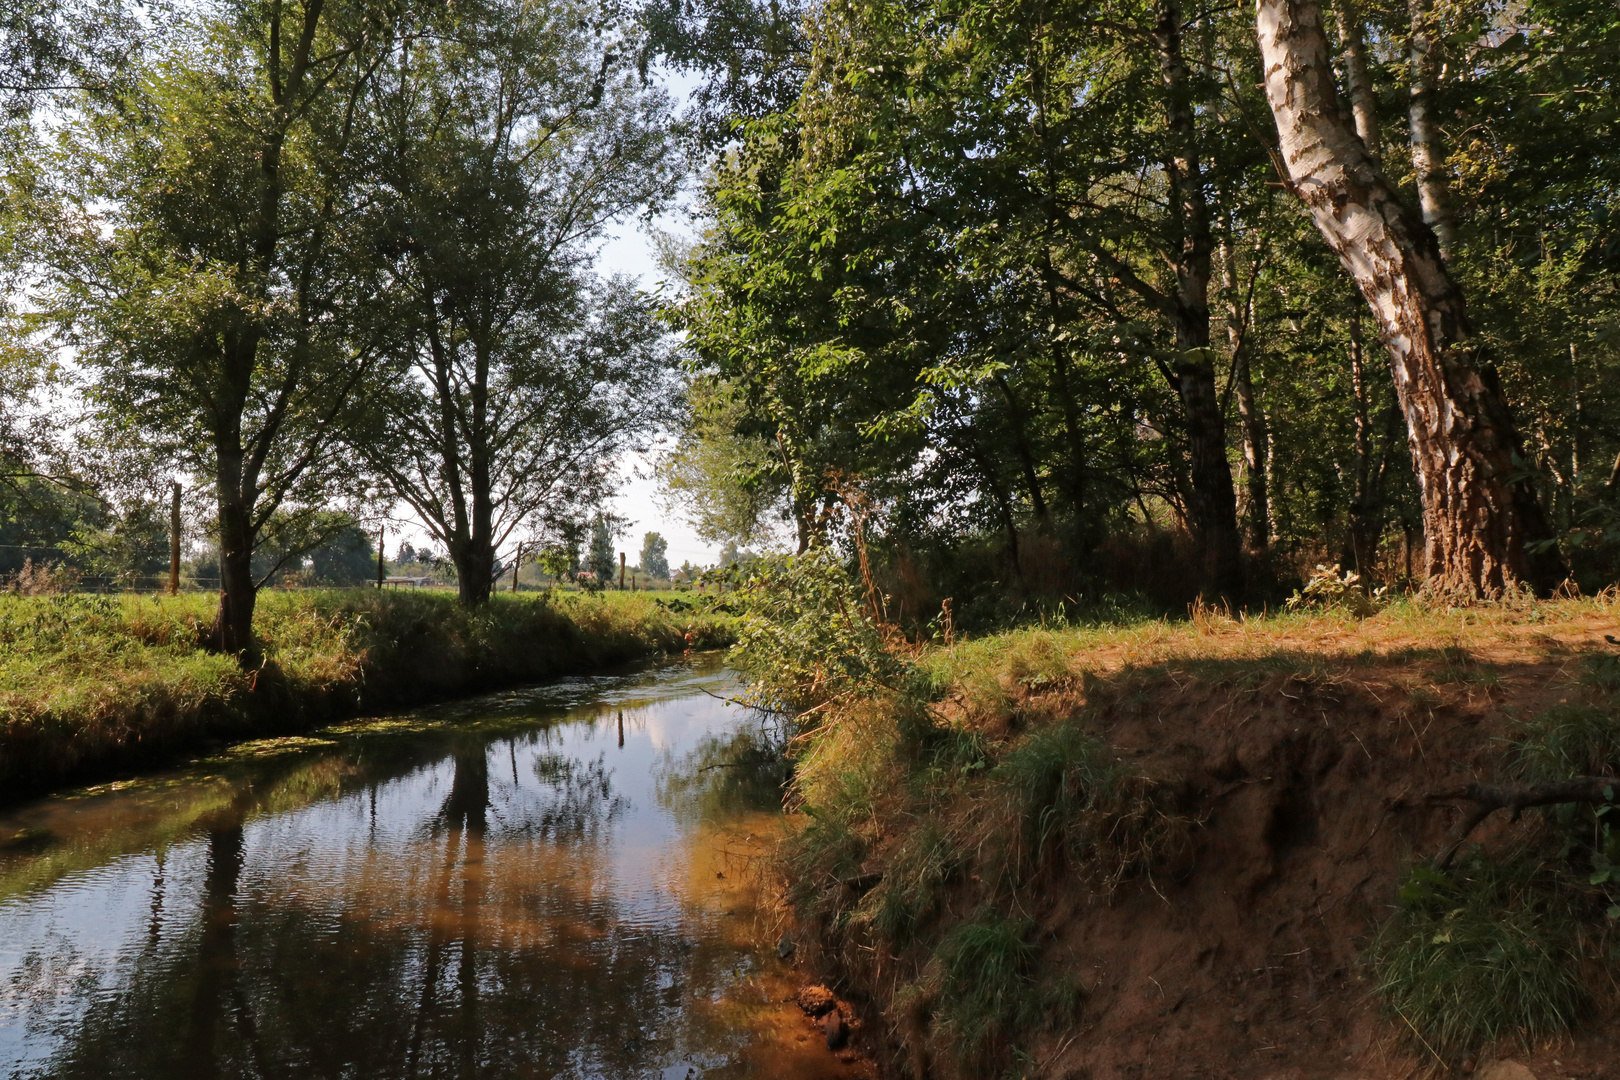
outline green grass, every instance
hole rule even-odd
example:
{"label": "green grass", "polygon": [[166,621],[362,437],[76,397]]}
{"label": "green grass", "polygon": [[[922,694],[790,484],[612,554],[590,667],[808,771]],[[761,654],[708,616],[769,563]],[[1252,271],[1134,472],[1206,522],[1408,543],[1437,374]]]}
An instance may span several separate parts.
{"label": "green grass", "polygon": [[229,739],[260,732],[297,730],[330,718],[611,666],[655,653],[722,646],[731,640],[731,620],[699,606],[677,611],[645,593],[498,595],[481,609],[466,610],[448,593],[358,590],[262,593],[255,618],[265,660],[258,671],[243,671],[232,658],[208,652],[198,644],[218,602],[210,595],[0,597],[0,784],[10,793],[43,788],[79,772],[150,759],[208,738]]}
{"label": "green grass", "polygon": [[1579,922],[1554,869],[1523,858],[1500,862],[1477,856],[1447,874],[1422,864],[1412,870],[1401,890],[1399,912],[1382,930],[1372,950],[1379,995],[1398,1020],[1434,1055],[1450,1063],[1504,1038],[1527,1046],[1563,1033],[1576,1021],[1588,999],[1580,976],[1577,943]]}

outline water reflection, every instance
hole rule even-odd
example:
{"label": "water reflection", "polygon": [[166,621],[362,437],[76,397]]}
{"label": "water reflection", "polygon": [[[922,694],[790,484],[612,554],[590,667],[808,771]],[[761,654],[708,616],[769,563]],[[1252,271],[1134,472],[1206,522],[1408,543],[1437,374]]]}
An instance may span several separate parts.
{"label": "water reflection", "polygon": [[720,672],[680,668],[641,678],[586,681],[481,702],[476,710],[360,725],[310,739],[259,744],[181,775],[0,814],[0,835],[31,838],[0,853],[0,1073],[20,1077],[632,1077],[664,1074],[846,1076],[855,1071],[803,1035],[785,1005],[786,973],[756,947],[755,895],[740,867],[761,854],[784,779],[778,745],[748,718],[696,690],[721,686]]}

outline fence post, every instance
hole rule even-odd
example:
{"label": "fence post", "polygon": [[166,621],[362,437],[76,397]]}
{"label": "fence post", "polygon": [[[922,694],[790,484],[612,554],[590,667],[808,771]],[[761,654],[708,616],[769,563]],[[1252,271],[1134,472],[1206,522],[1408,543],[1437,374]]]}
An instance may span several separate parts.
{"label": "fence post", "polygon": [[376,589],[380,591],[384,588],[385,574],[384,541],[386,531],[385,526],[379,526],[379,533]]}
{"label": "fence post", "polygon": [[169,591],[171,595],[177,595],[179,587],[180,573],[181,545],[180,534],[182,486],[177,480],[172,483],[172,493],[170,523],[171,527],[170,548]]}

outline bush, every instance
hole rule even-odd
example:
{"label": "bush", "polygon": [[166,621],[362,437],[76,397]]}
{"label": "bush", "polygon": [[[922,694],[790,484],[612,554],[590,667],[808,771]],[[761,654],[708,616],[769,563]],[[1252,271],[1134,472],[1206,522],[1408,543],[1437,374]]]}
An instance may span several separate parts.
{"label": "bush", "polygon": [[820,546],[797,556],[764,556],[752,564],[740,594],[745,614],[730,661],[748,679],[747,703],[768,711],[797,715],[862,690],[896,686],[906,667],[886,650],[882,634],[865,613],[847,572],[830,549]]}

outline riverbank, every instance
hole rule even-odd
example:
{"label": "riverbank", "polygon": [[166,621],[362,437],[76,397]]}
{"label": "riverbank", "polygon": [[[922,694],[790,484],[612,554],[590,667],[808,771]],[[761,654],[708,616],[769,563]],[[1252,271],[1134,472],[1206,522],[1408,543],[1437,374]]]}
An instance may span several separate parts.
{"label": "riverbank", "polygon": [[255,621],[266,655],[261,669],[244,672],[232,658],[208,652],[198,644],[217,602],[213,595],[0,597],[0,798],[14,799],[67,781],[150,764],[208,742],[299,731],[334,719],[565,675],[592,672],[651,655],[725,646],[732,640],[731,618],[689,601],[668,605],[644,594],[498,595],[476,612],[462,608],[452,594],[362,590],[264,592]]}
{"label": "riverbank", "polygon": [[1203,610],[1190,620],[1024,630],[920,650],[889,643],[898,668],[823,704],[802,744],[793,794],[798,827],[778,854],[780,882],[807,977],[823,977],[862,1011],[869,1048],[897,1074],[924,1076],[1358,1078],[1483,1071],[1492,1060],[1515,1058],[1539,1077],[1613,1077],[1620,1017],[1620,832],[1601,805],[1495,814],[1467,836],[1451,866],[1436,865],[1474,803],[1447,795],[1476,782],[1522,788],[1582,774],[1620,778],[1620,649],[1604,638],[1620,629],[1620,605],[1608,598],[1442,612],[1403,602],[1365,620],[1339,609],[1239,621]]}

